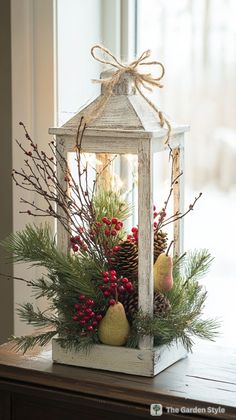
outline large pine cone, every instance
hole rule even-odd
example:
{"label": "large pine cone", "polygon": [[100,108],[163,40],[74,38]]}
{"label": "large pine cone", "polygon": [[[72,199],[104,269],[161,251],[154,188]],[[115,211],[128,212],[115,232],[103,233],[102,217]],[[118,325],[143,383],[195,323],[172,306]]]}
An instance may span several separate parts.
{"label": "large pine cone", "polygon": [[[128,294],[125,295],[121,298],[120,299],[125,309],[126,315],[129,320],[131,321],[138,309],[138,294],[135,290],[135,292]],[[161,292],[157,291],[154,294],[154,313],[156,316],[165,317],[171,309],[171,305],[169,301]]]}
{"label": "large pine cone", "polygon": [[120,276],[122,276],[126,277],[130,279],[134,279],[138,277],[138,248],[136,243],[131,242],[127,240],[120,244],[120,249],[115,255],[113,259],[112,265],[117,272],[118,272]]}
{"label": "large pine cone", "polygon": [[[137,279],[138,275],[138,248],[137,244],[127,240],[120,244],[120,250],[114,256],[112,260],[112,265],[114,269],[118,272],[120,276],[128,277],[130,280]],[[167,233],[161,231],[157,231],[154,235],[154,264],[159,255],[165,251],[167,247]]]}

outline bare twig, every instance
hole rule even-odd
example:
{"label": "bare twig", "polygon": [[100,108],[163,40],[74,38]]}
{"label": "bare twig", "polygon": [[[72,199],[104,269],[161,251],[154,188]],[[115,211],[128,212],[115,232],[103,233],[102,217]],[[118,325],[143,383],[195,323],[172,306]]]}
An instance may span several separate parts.
{"label": "bare twig", "polygon": [[178,217],[173,216],[173,218],[168,218],[171,219],[173,220],[166,221],[168,222],[162,224],[162,228],[163,227],[169,224],[181,219],[187,215],[191,210],[193,210],[196,203],[200,198],[202,195],[202,193],[199,193],[198,197],[195,197],[195,199],[193,203],[189,205],[189,206],[188,210],[184,212],[184,213],[177,216]]}

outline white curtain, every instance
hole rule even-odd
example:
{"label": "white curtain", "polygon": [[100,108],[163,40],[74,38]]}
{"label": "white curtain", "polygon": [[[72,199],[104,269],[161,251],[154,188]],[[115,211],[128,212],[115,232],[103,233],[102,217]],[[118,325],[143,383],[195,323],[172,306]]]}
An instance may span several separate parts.
{"label": "white curtain", "polygon": [[155,99],[164,111],[177,121],[181,123],[189,123],[191,127],[191,133],[186,142],[187,154],[186,181],[190,183],[192,188],[197,189],[208,183],[220,189],[227,190],[234,187],[236,182],[236,45],[236,0],[139,0],[138,27],[138,52],[151,48],[154,57],[163,62],[166,69],[166,75],[164,79],[164,89],[155,94]]}

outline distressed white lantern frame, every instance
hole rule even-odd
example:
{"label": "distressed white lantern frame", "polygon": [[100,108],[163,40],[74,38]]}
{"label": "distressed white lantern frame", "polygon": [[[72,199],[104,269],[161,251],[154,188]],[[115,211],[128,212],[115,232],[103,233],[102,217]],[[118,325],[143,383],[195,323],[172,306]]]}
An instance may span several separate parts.
{"label": "distressed white lantern frame", "polygon": [[[161,152],[169,148],[163,143],[168,131],[160,126],[158,116],[141,96],[135,92],[129,74],[124,74],[119,84],[115,87],[114,93],[99,117],[86,128],[83,137],[82,148],[84,153],[109,154],[136,154],[138,158],[138,213],[139,241],[142,245],[139,249],[138,283],[139,295],[139,306],[145,314],[153,315],[153,157],[155,152]],[[86,367],[116,371],[146,376],[153,376],[181,358],[185,357],[186,353],[181,344],[174,343],[170,346],[153,347],[153,337],[146,336],[139,344],[139,349],[101,345],[95,345],[87,356],[82,352],[68,351],[62,349],[56,339],[53,340],[53,360],[56,362]],[[69,152],[73,152],[79,122],[84,112],[88,112],[93,103],[92,103],[60,128],[52,128],[48,130],[50,134],[56,135],[56,142],[61,154],[66,158]],[[184,152],[184,134],[190,127],[171,123],[172,130],[169,144],[173,150],[174,162],[173,173],[175,177],[179,175],[183,168]],[[174,254],[179,255],[183,252],[183,218],[174,222],[173,231],[174,241]],[[183,175],[173,187],[174,213],[178,211],[183,212],[184,192]],[[59,248],[66,250],[68,246],[68,235],[59,223],[57,229],[57,239]],[[64,174],[58,164],[58,178],[65,187]],[[107,78],[108,72],[104,72],[103,76]]]}

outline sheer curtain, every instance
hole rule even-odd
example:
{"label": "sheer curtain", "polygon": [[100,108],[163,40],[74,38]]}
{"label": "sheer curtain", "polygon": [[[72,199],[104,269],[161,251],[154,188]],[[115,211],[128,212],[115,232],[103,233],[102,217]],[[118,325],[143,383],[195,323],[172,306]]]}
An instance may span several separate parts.
{"label": "sheer curtain", "polygon": [[236,120],[235,116],[236,102],[236,1],[232,0],[139,0],[138,45],[139,53],[145,49],[150,48],[155,56],[163,62],[166,68],[165,84],[164,91],[158,92],[156,99],[171,117],[180,122],[189,122],[191,126],[191,140],[187,142],[188,154],[187,168],[188,174],[188,179],[195,188],[200,188],[208,182],[223,190],[227,190],[235,186],[236,178],[235,162],[236,154]]}
{"label": "sheer curtain", "polygon": [[236,0],[138,0],[138,16],[137,35],[138,53],[150,48],[155,58],[164,63],[166,70],[163,89],[156,93],[154,99],[163,111],[179,123],[190,123],[191,130],[186,140],[185,167],[186,207],[198,191],[203,191],[203,197],[194,212],[185,219],[185,249],[208,248],[215,259],[210,273],[202,280],[206,287],[209,295],[205,311],[205,315],[220,317],[222,321],[222,328],[218,343],[231,346],[236,346],[235,328],[234,321],[236,317],[235,300],[236,287],[235,278],[236,196],[236,50]]}

